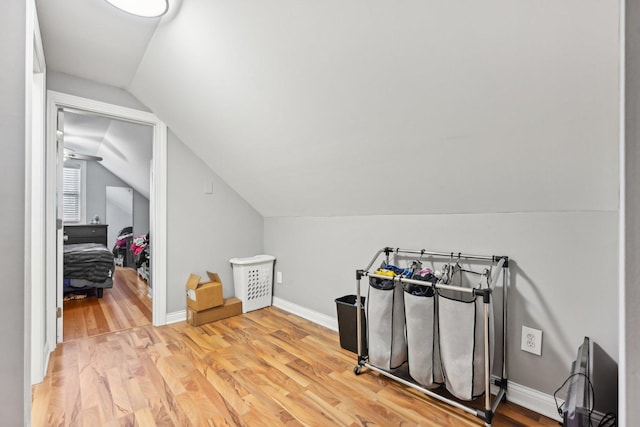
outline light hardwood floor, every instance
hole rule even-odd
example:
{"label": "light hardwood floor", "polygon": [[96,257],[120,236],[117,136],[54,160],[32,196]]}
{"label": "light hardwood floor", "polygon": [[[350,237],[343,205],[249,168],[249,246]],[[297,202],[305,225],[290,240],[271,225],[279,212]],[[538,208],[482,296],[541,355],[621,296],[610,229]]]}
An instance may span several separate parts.
{"label": "light hardwood floor", "polygon": [[[32,426],[302,426],[415,426],[484,426],[480,420],[367,370],[359,376],[354,376],[355,355],[340,348],[337,333],[275,308],[270,307],[198,327],[191,327],[183,322],[158,328],[149,325],[61,344],[53,354],[45,381],[33,387]],[[507,402],[501,405],[494,421],[494,426],[557,426],[556,422]]]}
{"label": "light hardwood floor", "polygon": [[63,341],[65,342],[111,332],[147,325],[151,323],[151,300],[148,295],[148,284],[139,277],[134,269],[117,267],[113,279],[113,288],[104,290],[103,298],[99,299],[93,294],[84,299],[63,301]]}

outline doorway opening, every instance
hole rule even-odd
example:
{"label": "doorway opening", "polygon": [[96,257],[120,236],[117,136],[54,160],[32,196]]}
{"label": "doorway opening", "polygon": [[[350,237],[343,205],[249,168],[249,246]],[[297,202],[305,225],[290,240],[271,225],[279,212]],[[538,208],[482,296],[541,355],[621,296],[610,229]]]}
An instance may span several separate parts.
{"label": "doorway opening", "polygon": [[152,320],[151,252],[149,246],[151,208],[149,203],[151,182],[150,176],[153,147],[153,129],[150,125],[131,122],[68,108],[60,108],[58,112],[58,138],[63,139],[62,183],[57,186],[58,205],[62,207],[63,231],[63,302],[62,307],[63,329],[62,338],[63,342],[150,324]]}
{"label": "doorway opening", "polygon": [[[47,289],[54,291],[48,293],[46,314],[48,342],[58,343],[63,341],[65,328],[64,291],[65,285],[72,285],[65,278],[64,257],[65,239],[70,240],[69,234],[104,233],[104,245],[120,265],[113,269],[113,281],[128,288],[120,288],[127,294],[137,293],[139,297],[128,310],[105,308],[100,311],[96,305],[107,303],[106,294],[112,301],[117,292],[108,287],[100,288],[89,282],[87,289],[95,288],[93,294],[86,293],[86,298],[69,299],[72,303],[85,299],[94,303],[88,318],[94,333],[103,328],[125,329],[143,321],[145,310],[151,313],[150,323],[157,326],[166,324],[166,186],[167,140],[166,127],[154,114],[57,92],[49,91],[47,100],[46,189],[46,261]],[[132,206],[131,224],[123,225],[123,216],[116,220],[119,198],[112,199],[111,214],[107,213],[107,187],[118,187],[131,194]],[[125,240],[125,245],[137,237],[146,237],[146,254],[148,258],[146,281],[135,263],[141,259],[134,254],[116,250],[120,236]],[[123,129],[134,129],[136,143],[146,131],[151,137],[146,151],[151,155],[144,161],[144,156],[129,151],[135,144],[118,145],[114,139],[128,133]],[[63,176],[67,167],[70,176],[76,176],[81,181],[79,195],[71,187],[65,189]],[[86,173],[90,175],[97,170],[102,190],[87,181]],[[124,168],[124,159],[139,158],[140,168]],[[146,293],[148,309],[144,307],[143,284],[151,284]],[[96,323],[96,310],[102,312],[100,328]],[[148,194],[146,212],[143,204],[145,190]],[[141,181],[147,182],[147,189],[135,183]],[[108,232],[110,219],[117,224]],[[82,185],[83,173],[85,189],[82,195]],[[102,126],[103,131],[95,131],[96,127]],[[89,332],[75,330],[81,335]],[[66,296],[75,294],[72,289]],[[81,145],[81,140],[88,144]]]}

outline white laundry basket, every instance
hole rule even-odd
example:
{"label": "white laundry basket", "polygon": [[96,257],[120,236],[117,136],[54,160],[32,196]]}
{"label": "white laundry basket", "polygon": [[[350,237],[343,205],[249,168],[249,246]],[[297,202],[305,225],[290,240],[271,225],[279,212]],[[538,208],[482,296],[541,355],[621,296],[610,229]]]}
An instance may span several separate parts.
{"label": "white laundry basket", "polygon": [[245,258],[234,258],[230,259],[233,269],[235,297],[241,299],[243,313],[269,306],[272,304],[273,273],[273,264],[276,257],[269,255],[256,255],[256,256]]}

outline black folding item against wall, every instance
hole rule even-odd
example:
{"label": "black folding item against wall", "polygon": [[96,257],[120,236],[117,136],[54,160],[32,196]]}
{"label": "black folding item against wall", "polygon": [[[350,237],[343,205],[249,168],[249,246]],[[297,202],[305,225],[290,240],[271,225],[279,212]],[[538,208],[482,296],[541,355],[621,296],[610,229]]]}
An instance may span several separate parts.
{"label": "black folding item against wall", "polygon": [[563,406],[563,426],[568,427],[589,427],[591,408],[593,404],[592,399],[589,381],[589,367],[590,341],[588,337],[585,337],[583,343],[578,349],[576,360],[572,362],[572,366],[569,386],[565,402]]}

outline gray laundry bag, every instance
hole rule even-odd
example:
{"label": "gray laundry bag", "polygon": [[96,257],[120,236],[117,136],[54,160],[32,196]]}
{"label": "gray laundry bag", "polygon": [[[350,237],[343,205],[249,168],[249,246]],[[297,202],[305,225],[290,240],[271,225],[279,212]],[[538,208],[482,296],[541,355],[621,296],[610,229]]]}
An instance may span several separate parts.
{"label": "gray laundry bag", "polygon": [[[438,289],[438,309],[439,347],[442,366],[447,390],[459,399],[470,400],[477,398],[485,392],[485,345],[484,336],[483,299],[472,294],[456,291]],[[450,285],[468,287],[486,287],[488,274],[473,278],[466,277],[464,272],[456,271],[449,283]],[[494,332],[492,306],[489,303],[489,338],[490,354],[493,358],[493,350]],[[490,370],[492,364],[490,359]]]}
{"label": "gray laundry bag", "polygon": [[435,388],[442,384],[444,380],[441,364],[438,338],[437,317],[436,313],[437,307],[437,302],[434,288],[420,285],[404,285],[404,301],[405,307],[407,344],[408,348],[408,367],[410,376],[419,384],[427,388]]}
{"label": "gray laundry bag", "polygon": [[404,293],[401,286],[390,280],[379,279],[371,277],[368,295],[366,301],[366,309],[369,363],[381,369],[392,370],[401,366],[407,359],[407,346],[405,332]]}

